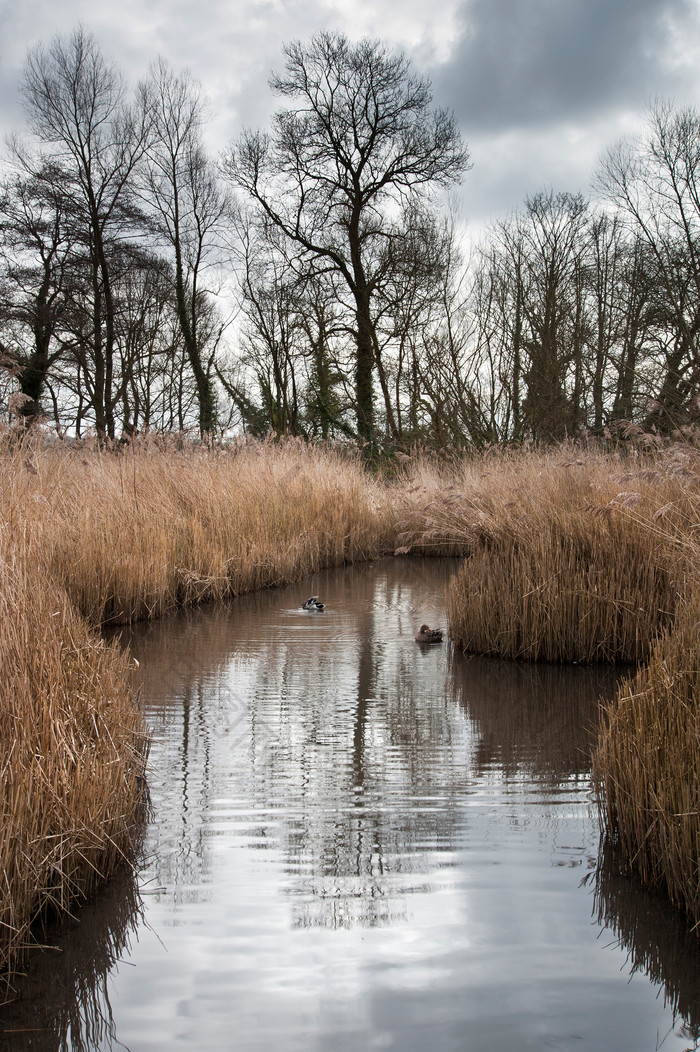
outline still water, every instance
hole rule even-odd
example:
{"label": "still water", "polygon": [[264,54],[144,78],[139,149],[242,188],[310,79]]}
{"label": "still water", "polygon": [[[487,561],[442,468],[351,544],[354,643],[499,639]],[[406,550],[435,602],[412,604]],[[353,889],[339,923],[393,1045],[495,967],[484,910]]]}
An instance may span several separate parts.
{"label": "still water", "polygon": [[[144,836],[143,863],[134,879],[126,873],[83,911],[72,930],[33,963],[19,1005],[0,1011],[3,1048],[223,1052],[363,1052],[395,1048],[408,1052],[506,1052],[547,1049],[614,1052],[700,1048],[700,958],[697,939],[665,903],[619,875],[599,851],[599,828],[590,785],[590,752],[599,696],[614,689],[614,676],[601,670],[520,665],[455,655],[449,643],[421,648],[412,637],[421,623],[446,627],[445,588],[456,563],[448,560],[384,560],[367,566],[321,572],[299,585],[245,597],[230,605],[193,611],[121,635],[138,660],[142,702],[153,736],[150,771],[153,816]],[[328,604],[320,614],[299,607],[312,591]]]}

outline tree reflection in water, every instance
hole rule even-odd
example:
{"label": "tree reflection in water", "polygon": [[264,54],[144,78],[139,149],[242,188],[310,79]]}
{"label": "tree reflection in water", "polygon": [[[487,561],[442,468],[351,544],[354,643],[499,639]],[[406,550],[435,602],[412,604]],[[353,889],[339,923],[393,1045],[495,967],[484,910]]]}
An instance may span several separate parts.
{"label": "tree reflection in water", "polygon": [[[585,811],[588,832],[551,859],[551,865],[583,866],[593,886],[597,921],[628,947],[632,969],[644,969],[693,1038],[698,1033],[696,936],[669,938],[668,916],[653,916],[643,895],[603,865],[597,869],[595,809],[590,793],[590,756],[601,694],[613,691],[617,675],[609,670],[527,665],[461,655],[445,644],[423,649],[412,640],[419,623],[444,624],[444,591],[455,560],[390,560],[374,565],[324,571],[300,586],[247,596],[227,606],[192,611],[121,633],[139,659],[143,705],[154,737],[149,778],[155,816],[147,835],[148,862],[142,870],[165,942],[170,928],[203,927],[227,927],[226,951],[217,946],[216,983],[207,969],[207,1007],[216,1003],[210,987],[221,982],[230,1011],[231,990],[246,983],[252,945],[265,944],[256,961],[283,969],[288,927],[298,941],[327,934],[334,939],[377,928],[410,931],[417,904],[448,888],[456,913],[437,930],[457,934],[464,907],[464,866],[473,882],[479,865],[499,866],[502,873],[523,860],[523,830],[534,824],[537,840],[558,846],[558,822],[569,835],[568,815]],[[0,1014],[0,1028],[34,1032],[11,1037],[12,1049],[111,1049],[117,1034],[108,995],[108,974],[129,952],[130,933],[143,922],[134,881],[113,887],[82,915],[59,957],[40,957],[22,991],[24,1003]],[[483,924],[491,949],[508,954],[507,934],[495,932],[500,917],[489,914]],[[328,601],[324,612],[310,615],[299,608],[311,590]],[[535,903],[533,887],[543,878],[526,855],[529,882],[523,902]],[[500,845],[516,830],[514,855]],[[172,970],[161,979],[162,987],[178,983]],[[471,975],[472,957],[454,966]],[[489,895],[478,900],[487,911],[495,906]],[[178,994],[196,1013],[188,990]]]}

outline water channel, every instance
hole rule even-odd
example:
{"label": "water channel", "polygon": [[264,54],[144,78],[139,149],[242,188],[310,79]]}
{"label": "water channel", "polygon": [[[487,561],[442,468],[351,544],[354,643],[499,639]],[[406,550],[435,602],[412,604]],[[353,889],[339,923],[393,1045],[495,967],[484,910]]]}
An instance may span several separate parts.
{"label": "water channel", "polygon": [[[18,1003],[0,1011],[0,1046],[4,1049],[236,1052],[426,1052],[507,1052],[550,1049],[584,1052],[676,1052],[700,1047],[700,957],[697,938],[661,898],[646,893],[599,855],[599,827],[590,785],[590,754],[599,696],[614,689],[615,675],[605,670],[524,665],[463,656],[449,645],[419,646],[413,639],[418,624],[446,626],[445,589],[455,561],[399,559],[320,573],[298,585],[244,597],[231,604],[191,611],[121,634],[138,660],[142,702],[153,737],[149,777],[153,814],[144,837],[142,866],[112,883],[47,951],[34,957]],[[313,590],[327,602],[323,613],[303,612],[299,605]]]}

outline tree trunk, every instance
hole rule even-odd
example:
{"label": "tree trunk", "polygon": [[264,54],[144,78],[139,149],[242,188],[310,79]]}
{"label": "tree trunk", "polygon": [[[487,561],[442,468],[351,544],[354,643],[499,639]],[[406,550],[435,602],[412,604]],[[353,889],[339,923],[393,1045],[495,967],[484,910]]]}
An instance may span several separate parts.
{"label": "tree trunk", "polygon": [[197,342],[197,335],[191,320],[189,298],[186,290],[179,244],[175,243],[176,263],[176,302],[178,322],[183,339],[186,355],[191,367],[196,386],[198,403],[198,419],[200,434],[204,435],[215,431],[216,409],[214,391],[211,378],[203,366]]}

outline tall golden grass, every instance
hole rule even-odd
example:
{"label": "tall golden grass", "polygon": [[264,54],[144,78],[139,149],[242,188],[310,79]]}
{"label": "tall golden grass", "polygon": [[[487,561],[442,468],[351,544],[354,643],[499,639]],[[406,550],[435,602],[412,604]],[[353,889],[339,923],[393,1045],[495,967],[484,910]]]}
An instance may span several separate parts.
{"label": "tall golden grass", "polygon": [[700,452],[696,447],[687,444],[672,448],[656,458],[655,468],[642,474],[656,490],[656,512],[645,516],[639,505],[628,511],[634,527],[647,529],[658,561],[676,560],[678,587],[674,617],[655,639],[648,660],[621,688],[616,698],[603,708],[603,718],[593,762],[603,824],[610,848],[627,869],[636,873],[646,885],[664,890],[675,905],[686,912],[697,926],[700,922]]}
{"label": "tall golden grass", "polygon": [[648,664],[624,685],[614,702],[607,706],[593,762],[604,826],[615,853],[648,885],[666,890],[673,904],[687,912],[697,926],[700,921],[700,589],[696,584],[678,612],[672,628],[657,642]]}
{"label": "tall golden grass", "polygon": [[99,641],[72,607],[64,589],[48,577],[42,555],[26,543],[26,534],[13,535],[5,518],[0,527],[0,971],[6,980],[31,941],[31,925],[41,916],[66,911],[74,901],[84,899],[132,850],[143,814],[144,770],[147,745],[142,719],[129,690],[128,658]]}
{"label": "tall golden grass", "polygon": [[606,454],[561,448],[550,452],[492,453],[452,462],[410,457],[390,482],[374,478],[348,453],[296,443],[244,443],[225,449],[184,448],[148,439],[118,452],[0,438],[0,873],[0,973],[17,966],[35,917],[84,897],[132,851],[142,807],[147,736],[129,685],[128,659],[99,640],[97,626],[159,615],[180,604],[217,599],[292,581],[323,566],[370,558],[387,549],[466,556],[448,597],[451,634],[458,647],[488,654],[551,661],[626,661],[649,664],[608,710],[595,761],[608,830],[646,880],[667,884],[674,900],[696,915],[700,840],[697,705],[699,599],[697,531],[700,494],[700,452],[689,444],[649,453]]}
{"label": "tall golden grass", "polygon": [[700,449],[687,441],[663,449],[617,453],[560,449],[543,453],[496,453],[436,469],[433,463],[408,462],[400,516],[401,550],[452,550],[461,544],[467,557],[450,590],[449,601],[450,631],[457,647],[504,657],[563,662],[630,662],[642,667],[603,709],[603,721],[593,763],[605,833],[623,863],[647,884],[665,889],[673,902],[700,923],[700,538]]}
{"label": "tall golden grass", "polygon": [[78,610],[94,624],[120,623],[159,615],[177,605],[217,599],[288,582],[323,566],[370,557],[387,538],[387,521],[382,488],[363,472],[360,462],[349,455],[292,441],[284,444],[252,443],[219,450],[191,447],[180,451],[166,443],[146,440],[122,453],[68,451],[63,447],[36,450],[7,467],[3,484],[11,488],[11,500],[16,508],[32,507],[27,528],[48,559],[52,575],[63,583]]}
{"label": "tall golden grass", "polygon": [[451,588],[449,599],[450,631],[456,645],[465,650],[504,657],[555,662],[639,662],[647,657],[654,639],[672,620],[686,581],[686,552],[677,541],[691,528],[694,514],[692,487],[698,478],[696,452],[677,448],[664,455],[631,457],[621,454],[583,453],[560,448],[550,452],[497,452],[436,470],[433,464],[410,466],[402,498],[403,510],[397,526],[402,535],[401,551],[462,551],[467,557]]}
{"label": "tall golden grass", "polygon": [[30,941],[31,924],[42,912],[68,910],[72,902],[85,897],[131,851],[142,805],[147,745],[144,726],[130,689],[128,658],[100,641],[96,626],[156,616],[180,604],[220,598],[293,580],[323,566],[375,556],[390,536],[386,492],[350,455],[300,444],[245,444],[225,450],[179,449],[165,442],[145,441],[119,453],[26,441],[0,435],[0,841],[0,973],[9,974]]}

